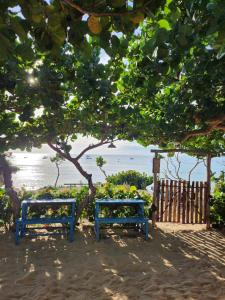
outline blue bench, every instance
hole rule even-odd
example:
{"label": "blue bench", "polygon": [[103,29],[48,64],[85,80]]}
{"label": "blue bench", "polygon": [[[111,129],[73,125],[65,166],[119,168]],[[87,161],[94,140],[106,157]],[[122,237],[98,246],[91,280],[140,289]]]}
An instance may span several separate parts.
{"label": "blue bench", "polygon": [[[98,199],[100,200],[96,200],[95,213],[95,225],[94,227],[97,240],[100,240],[100,228],[101,224],[135,224],[140,225],[140,227],[144,229],[145,233],[145,238],[147,241],[148,237],[148,218],[144,218],[144,207],[145,201],[138,199]],[[137,214],[139,215],[132,217],[125,217],[121,218],[115,217],[101,217],[100,215],[102,206],[111,208],[116,205],[117,206],[136,206],[137,208]]]}
{"label": "blue bench", "polygon": [[[74,240],[75,215],[76,204],[76,200],[72,199],[49,199],[33,200],[30,199],[22,201],[21,205],[22,209],[22,213],[21,218],[16,219],[16,230],[15,237],[16,243],[18,246],[20,238],[24,237],[28,231],[27,225],[44,224],[57,224],[55,223],[68,224],[69,226],[69,240],[72,241]],[[48,205],[57,205],[71,205],[71,216],[44,217],[40,217],[28,218],[27,214],[29,206],[40,206],[42,207]],[[36,233],[31,236],[46,235],[50,235],[50,233]]]}

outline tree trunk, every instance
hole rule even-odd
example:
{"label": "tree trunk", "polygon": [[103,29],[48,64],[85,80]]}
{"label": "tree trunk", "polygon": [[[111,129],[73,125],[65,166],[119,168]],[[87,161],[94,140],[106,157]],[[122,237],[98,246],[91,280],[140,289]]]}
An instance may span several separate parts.
{"label": "tree trunk", "polygon": [[56,180],[54,186],[56,189],[57,184],[60,174],[59,166],[58,163],[55,163],[57,168],[57,175]]}
{"label": "tree trunk", "polygon": [[88,150],[93,149],[109,142],[101,142],[94,145],[89,146],[80,153],[76,158],[72,158],[69,153],[66,153],[52,144],[50,140],[48,143],[51,149],[52,149],[62,156],[62,157],[71,162],[85,179],[87,180],[89,189],[89,193],[87,197],[80,203],[77,209],[76,219],[78,220],[81,216],[83,209],[88,208],[88,207],[94,200],[96,193],[96,189],[93,183],[92,178],[92,174],[87,173],[82,167],[78,161]]}
{"label": "tree trunk", "polygon": [[93,183],[92,178],[92,174],[89,174],[85,171],[83,169],[77,160],[74,160],[73,163],[80,173],[86,178],[88,182],[89,192],[88,196],[80,203],[77,209],[76,219],[79,220],[80,216],[81,218],[82,211],[90,205],[94,200],[96,193],[96,189]]}
{"label": "tree trunk", "polygon": [[101,172],[104,174],[105,178],[107,178],[107,174],[106,174],[105,170],[100,167]]}
{"label": "tree trunk", "polygon": [[13,189],[12,174],[11,169],[6,159],[3,155],[0,155],[0,169],[2,173],[5,187],[6,194],[9,196],[12,202],[13,218],[14,224],[16,219],[19,215],[20,209],[20,201],[15,190]]}

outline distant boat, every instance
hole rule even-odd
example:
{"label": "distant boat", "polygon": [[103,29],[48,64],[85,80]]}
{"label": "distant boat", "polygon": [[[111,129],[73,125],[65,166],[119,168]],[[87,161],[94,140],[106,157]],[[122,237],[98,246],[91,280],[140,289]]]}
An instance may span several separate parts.
{"label": "distant boat", "polygon": [[86,159],[93,159],[88,155],[87,154]]}
{"label": "distant boat", "polygon": [[49,157],[45,155],[45,156],[42,157],[42,159],[47,159]]}
{"label": "distant boat", "polygon": [[130,160],[133,160],[135,158],[131,157],[130,156]]}
{"label": "distant boat", "polygon": [[24,156],[24,158],[27,158],[27,156]]}

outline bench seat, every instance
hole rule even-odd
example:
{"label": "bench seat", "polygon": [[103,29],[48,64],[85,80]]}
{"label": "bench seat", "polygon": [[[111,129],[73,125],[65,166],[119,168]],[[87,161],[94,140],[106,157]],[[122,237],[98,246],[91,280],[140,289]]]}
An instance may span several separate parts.
{"label": "bench seat", "polygon": [[[42,218],[37,218],[27,219],[23,220],[23,224],[45,224],[62,223],[67,223],[72,221],[72,217],[54,217],[50,218],[44,217],[40,217]],[[20,217],[19,222],[22,222],[22,220]]]}
{"label": "bench seat", "polygon": [[97,217],[96,222],[99,222],[101,224],[114,224],[112,223],[120,224],[133,223],[135,224],[148,222],[148,219],[146,218],[135,217],[119,218],[115,218],[111,217],[109,218],[98,218]]}

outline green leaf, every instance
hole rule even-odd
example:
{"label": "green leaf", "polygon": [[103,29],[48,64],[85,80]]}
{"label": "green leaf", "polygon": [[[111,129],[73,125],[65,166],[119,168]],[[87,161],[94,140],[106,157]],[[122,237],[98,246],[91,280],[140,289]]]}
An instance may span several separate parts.
{"label": "green leaf", "polygon": [[21,19],[17,18],[12,18],[11,21],[11,26],[14,32],[19,36],[21,40],[25,40],[27,38],[27,34],[23,27],[21,23]]}
{"label": "green leaf", "polygon": [[225,46],[224,46],[220,48],[219,52],[218,52],[216,57],[217,57],[218,60],[222,59],[225,55]]}
{"label": "green leaf", "polygon": [[115,35],[113,35],[111,39],[112,48],[114,48],[115,52],[120,46],[120,39]]}
{"label": "green leaf", "polygon": [[34,57],[34,53],[31,47],[31,45],[27,44],[19,44],[16,48],[16,54],[20,56],[24,59],[28,60],[32,60]]}
{"label": "green leaf", "polygon": [[126,5],[126,0],[112,0],[112,7],[119,8],[125,5]]}
{"label": "green leaf", "polygon": [[159,47],[157,51],[157,57],[160,59],[167,57],[169,52],[167,48],[165,47]]}
{"label": "green leaf", "polygon": [[162,19],[158,21],[158,23],[161,29],[162,28],[163,28],[167,30],[167,31],[171,30],[171,26],[167,20],[166,19]]}

